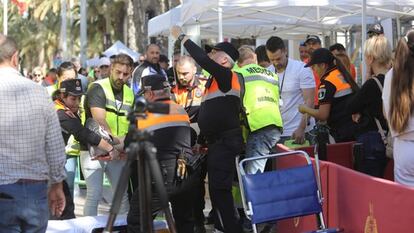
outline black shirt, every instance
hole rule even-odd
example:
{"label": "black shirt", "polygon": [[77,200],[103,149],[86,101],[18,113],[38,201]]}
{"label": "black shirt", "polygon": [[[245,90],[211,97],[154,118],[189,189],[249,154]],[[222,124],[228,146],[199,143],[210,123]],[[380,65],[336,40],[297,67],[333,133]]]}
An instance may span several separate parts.
{"label": "black shirt", "polygon": [[68,140],[71,135],[73,134],[76,140],[80,142],[82,147],[82,148],[86,148],[86,144],[90,144],[94,146],[98,145],[101,139],[101,137],[92,131],[88,129],[82,125],[79,116],[76,115],[76,118],[73,118],[65,113],[65,110],[58,110],[57,113],[60,123],[62,129],[62,133],[64,140],[66,146],[68,141]]}
{"label": "black shirt", "polygon": [[[91,107],[95,107],[103,109],[106,109],[106,96],[104,91],[101,85],[94,83],[93,83],[88,90],[86,95],[85,98],[84,107],[86,116],[86,120],[87,119],[92,117],[90,109]],[[116,90],[112,88],[112,90],[115,96],[115,99],[121,103],[122,103],[123,99],[123,88],[119,91]]]}
{"label": "black shirt", "polygon": [[[348,110],[352,113],[360,113],[361,115],[360,121],[356,125],[356,134],[359,135],[363,133],[370,131],[378,131],[378,129],[374,119],[375,118],[379,120],[383,129],[388,130],[387,122],[383,114],[382,93],[377,84],[375,80],[372,78],[366,81],[361,88],[356,94],[349,102]],[[383,86],[385,77],[382,73],[376,77]]]}
{"label": "black shirt", "polygon": [[[215,136],[220,133],[229,130],[235,129],[240,127],[239,112],[240,114],[241,106],[240,98],[230,95],[221,97],[215,98],[203,102],[200,107],[198,118],[198,124],[203,135],[210,136]],[[188,52],[201,67],[211,74],[211,79],[215,79],[221,92],[226,93],[231,89],[231,85],[233,73],[231,69],[221,66],[208,57],[204,50],[203,50],[193,42],[191,40],[187,40],[184,45]],[[212,81],[212,80],[208,80],[207,84]]]}
{"label": "black shirt", "polygon": [[[347,109],[348,104],[354,93],[351,93],[344,96],[338,97],[334,96],[337,91],[337,89],[335,85],[322,77],[318,93],[319,105],[327,104],[331,104],[329,116],[327,122],[332,132],[336,132],[337,134],[341,134],[340,137],[349,138],[352,133],[353,129],[353,124],[351,114]],[[335,68],[326,73],[323,77],[327,77],[331,72],[335,70]]]}

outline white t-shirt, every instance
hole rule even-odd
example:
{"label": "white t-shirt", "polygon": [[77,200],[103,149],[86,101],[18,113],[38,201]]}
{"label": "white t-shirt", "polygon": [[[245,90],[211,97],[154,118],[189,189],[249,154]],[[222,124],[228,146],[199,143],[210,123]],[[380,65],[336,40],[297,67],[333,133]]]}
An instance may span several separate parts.
{"label": "white t-shirt", "polygon": [[[315,88],[316,84],[315,83],[313,72],[310,68],[305,68],[305,63],[295,60],[288,58],[288,62],[287,67],[283,73],[277,73],[279,80],[279,90],[283,104],[280,108],[281,113],[283,121],[283,132],[282,136],[292,136],[293,132],[297,129],[301,122],[302,114],[298,111],[298,107],[300,104],[304,104],[304,100],[302,92],[302,89]],[[305,132],[307,132],[314,128],[314,119],[311,117],[310,124],[306,127]],[[267,68],[267,69],[275,73],[275,67],[272,65]],[[313,95],[312,98],[313,101]]]}

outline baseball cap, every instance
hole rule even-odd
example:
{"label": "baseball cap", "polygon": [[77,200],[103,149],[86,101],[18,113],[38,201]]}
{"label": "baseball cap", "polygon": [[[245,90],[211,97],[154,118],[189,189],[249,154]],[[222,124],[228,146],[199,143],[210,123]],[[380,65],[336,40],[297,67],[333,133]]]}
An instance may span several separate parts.
{"label": "baseball cap", "polygon": [[67,79],[69,80],[62,81],[60,84],[60,89],[59,89],[61,93],[67,93],[74,96],[79,96],[83,94],[82,88],[81,81],[80,79]]}
{"label": "baseball cap", "polygon": [[204,46],[204,49],[206,53],[210,53],[212,50],[214,46],[207,44]]}
{"label": "baseball cap", "polygon": [[111,64],[110,59],[107,57],[101,57],[98,64],[99,67],[104,66],[110,66]]}
{"label": "baseball cap", "polygon": [[321,42],[320,38],[316,35],[307,35],[307,36],[304,43],[306,44],[311,41],[313,41],[317,42],[321,44]]}
{"label": "baseball cap", "polygon": [[169,83],[164,76],[157,74],[153,75],[144,76],[142,79],[142,83],[143,89],[148,90],[146,89],[155,90],[161,90],[170,87],[170,85]]}
{"label": "baseball cap", "polygon": [[335,58],[334,56],[328,49],[324,48],[318,48],[320,49],[316,49],[311,55],[311,58],[309,62],[305,65],[305,67],[309,67],[315,64],[327,63],[331,63]]}
{"label": "baseball cap", "polygon": [[371,25],[368,29],[367,34],[375,35],[379,35],[384,34],[384,30],[381,24],[375,24]]}
{"label": "baseball cap", "polygon": [[212,47],[212,49],[225,52],[228,55],[235,61],[239,58],[239,54],[238,50],[230,43],[228,42],[221,42]]}

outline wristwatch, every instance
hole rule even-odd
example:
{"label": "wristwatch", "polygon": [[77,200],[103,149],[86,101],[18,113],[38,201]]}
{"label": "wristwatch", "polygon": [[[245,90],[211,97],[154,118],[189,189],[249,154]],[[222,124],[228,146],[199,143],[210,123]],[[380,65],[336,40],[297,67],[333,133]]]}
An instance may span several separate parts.
{"label": "wristwatch", "polygon": [[178,36],[177,40],[182,41],[186,35],[186,34],[183,33]]}

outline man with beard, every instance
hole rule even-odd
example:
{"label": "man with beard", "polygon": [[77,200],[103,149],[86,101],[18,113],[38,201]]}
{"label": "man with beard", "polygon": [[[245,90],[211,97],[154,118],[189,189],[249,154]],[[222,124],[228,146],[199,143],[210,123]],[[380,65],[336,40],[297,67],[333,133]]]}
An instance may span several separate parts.
{"label": "man with beard", "polygon": [[[295,143],[302,144],[305,139],[305,132],[310,131],[313,127],[314,122],[305,115],[300,114],[298,110],[298,106],[303,103],[313,109],[314,105],[315,83],[311,68],[304,68],[305,63],[288,58],[285,45],[282,39],[275,36],[270,37],[266,43],[266,48],[267,54],[272,64],[268,69],[276,73],[279,78],[279,90],[280,98],[279,103],[283,121],[283,133],[279,142],[282,143],[291,138],[295,140]],[[308,140],[311,139],[309,135],[306,135]]]}
{"label": "man with beard", "polygon": [[[105,131],[109,133],[117,144],[112,152],[110,160],[106,161],[91,160],[89,153],[85,149],[81,147],[81,167],[85,178],[87,189],[87,195],[84,207],[84,216],[96,216],[99,202],[102,196],[103,184],[103,173],[105,172],[110,181],[113,190],[114,192],[126,160],[120,160],[120,154],[123,153],[123,140],[128,131],[129,125],[128,114],[133,109],[134,97],[132,91],[126,84],[130,77],[133,65],[133,61],[127,54],[119,54],[114,59],[110,69],[110,77],[93,82],[86,95],[85,102],[85,108],[86,118],[93,118]],[[123,196],[120,214],[127,214],[129,207],[126,191]]]}
{"label": "man with beard", "polygon": [[131,87],[135,95],[136,94],[141,90],[141,83],[142,77],[158,74],[164,76],[167,81],[167,76],[166,72],[162,69],[159,63],[160,59],[160,47],[156,44],[149,44],[146,49],[146,57],[145,61],[136,68],[133,72],[132,78],[133,76]]}

